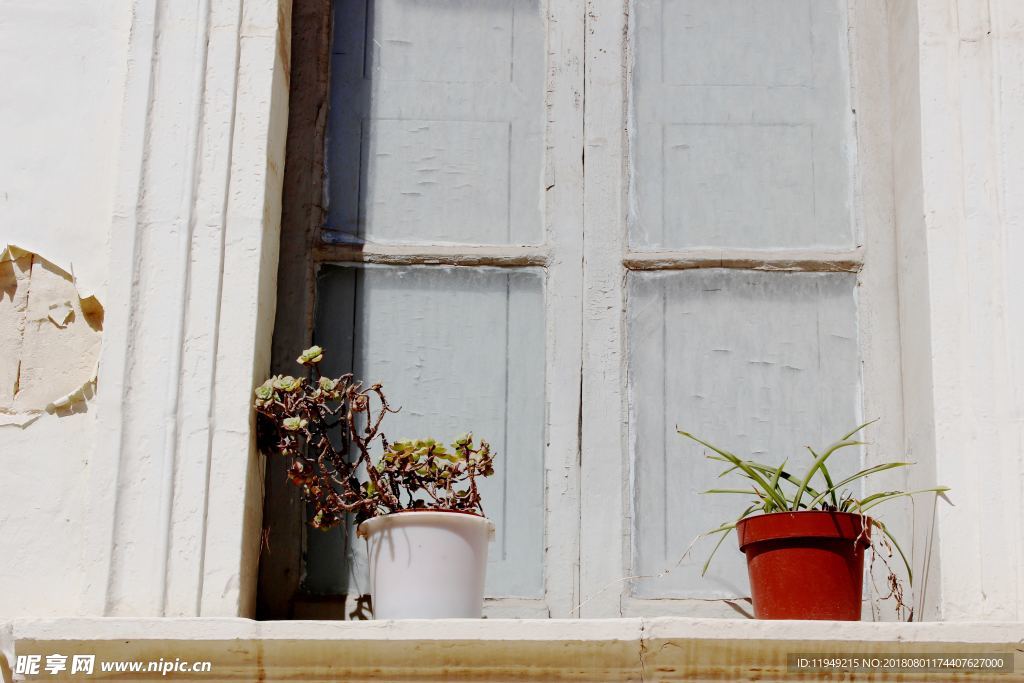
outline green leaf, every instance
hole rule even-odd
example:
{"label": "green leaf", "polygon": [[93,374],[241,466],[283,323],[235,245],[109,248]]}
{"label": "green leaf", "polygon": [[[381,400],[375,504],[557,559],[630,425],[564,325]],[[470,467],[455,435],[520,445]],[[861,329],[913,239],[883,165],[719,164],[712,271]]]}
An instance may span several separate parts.
{"label": "green leaf", "polygon": [[787,505],[786,499],[776,490],[771,489],[766,480],[757,473],[756,469],[749,466],[738,457],[726,451],[720,449],[708,443],[689,433],[680,430],[676,430],[679,434],[709,448],[739,467],[748,477],[755,481],[776,504],[782,509],[786,509]]}
{"label": "green leaf", "polygon": [[[879,420],[881,418],[876,418],[859,425],[849,432],[841,437],[838,442],[828,449],[824,457],[819,456],[814,450],[808,447],[808,450],[816,457],[815,465],[808,474],[804,481],[804,489],[810,481],[816,469],[820,468],[832,497],[833,505],[838,508],[835,492],[836,487],[833,484],[825,462],[831,455],[832,453],[846,445],[861,445],[860,442],[853,442],[843,445],[838,445],[848,441],[853,436],[868,426]],[[796,494],[794,509],[798,508],[804,491],[802,489]],[[808,509],[813,508],[813,505],[809,505]],[[811,495],[817,497],[812,491]]]}
{"label": "green leaf", "polygon": [[301,385],[301,380],[291,376],[279,376],[274,378],[273,385],[278,390],[289,392],[298,389]]}
{"label": "green leaf", "polygon": [[301,352],[303,353],[296,359],[298,363],[305,365],[312,365],[320,362],[323,358],[323,349],[319,346],[313,346]]}
{"label": "green leaf", "polygon": [[878,492],[859,500],[855,498],[851,500],[851,509],[861,510],[865,504],[878,499],[893,496],[901,495],[905,492],[899,491],[886,491],[884,492]]}
{"label": "green leaf", "polygon": [[863,445],[863,442],[857,441],[852,441],[842,440],[833,444],[820,455],[816,459],[803,480],[803,483],[794,496],[793,505],[793,510],[798,509],[801,500],[804,493],[807,488],[807,484],[824,463],[836,452],[843,448],[859,445]]}
{"label": "green leaf", "polygon": [[735,523],[726,528],[717,530],[709,533],[720,533],[721,535],[705,562],[702,568],[701,574],[702,578],[706,573],[714,556],[725,539],[729,536],[729,532],[735,527]]}
{"label": "green leaf", "polygon": [[[778,484],[780,476],[784,469],[785,465],[788,460],[784,460],[774,472],[770,481],[770,485],[772,489],[778,491],[780,495],[784,495],[779,488]],[[765,512],[771,512],[773,508],[766,500]]]}
{"label": "green leaf", "polygon": [[705,537],[718,533],[722,533],[722,536],[715,545],[704,564],[702,568],[701,576],[703,577],[706,573],[714,556],[724,540],[728,536],[730,531],[734,529],[738,523],[756,510],[761,508],[761,504],[753,504],[746,509],[734,522],[728,523],[702,534]]}
{"label": "green leaf", "polygon": [[266,381],[255,389],[255,396],[262,401],[266,401],[272,398],[274,390],[272,379]]}
{"label": "green leaf", "polygon": [[898,467],[908,466],[914,463],[906,462],[893,462],[891,463],[886,463],[866,468],[847,478],[834,485],[830,484],[829,490],[815,497],[808,507],[812,508],[822,500],[826,494],[831,493],[833,500],[833,505],[838,508],[838,504],[835,501],[835,492],[847,484],[872,474]]}
{"label": "green leaf", "polygon": [[[785,471],[781,471],[780,481],[785,481],[797,488],[803,484],[802,480]],[[745,461],[747,465],[766,475],[772,475],[776,469],[771,467],[750,461]],[[806,486],[806,492],[813,496],[817,496],[818,492],[812,486]],[[706,455],[708,459],[724,462],[730,462],[727,459],[710,455]],[[718,476],[720,478],[733,471],[740,468],[734,465]]]}
{"label": "green leaf", "polygon": [[[823,463],[821,467],[821,471],[826,483],[827,488],[826,494],[831,494],[832,503],[834,507],[838,508],[838,503],[836,499],[835,490],[831,477],[826,465]],[[807,449],[815,459],[819,456],[810,446],[806,446]],[[813,509],[815,503],[808,504],[808,509]]]}
{"label": "green leaf", "polygon": [[859,503],[857,509],[863,513],[879,504],[895,498],[903,497],[907,497],[923,493],[933,492],[939,494],[943,494],[951,489],[945,486],[934,487],[906,492],[895,491],[891,492],[886,492],[870,496]]}
{"label": "green leaf", "polygon": [[838,441],[845,441],[849,439],[857,433],[865,428],[870,425],[880,420],[880,418],[875,418],[859,425],[855,429],[841,437]]}

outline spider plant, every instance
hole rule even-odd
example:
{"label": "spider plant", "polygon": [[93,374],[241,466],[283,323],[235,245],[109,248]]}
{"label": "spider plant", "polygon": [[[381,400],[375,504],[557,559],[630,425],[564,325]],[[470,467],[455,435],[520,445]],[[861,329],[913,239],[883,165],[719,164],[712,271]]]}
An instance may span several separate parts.
{"label": "spider plant", "polygon": [[[741,520],[757,513],[793,512],[808,510],[847,512],[866,516],[867,512],[883,502],[927,492],[941,494],[948,491],[949,487],[939,486],[912,491],[883,491],[859,498],[843,487],[877,473],[914,464],[906,461],[884,463],[865,468],[835,483],[826,464],[839,451],[865,444],[853,437],[878,419],[863,423],[820,452],[808,446],[807,449],[813,459],[803,476],[797,476],[786,470],[788,459],[776,467],[741,458],[682,430],[677,430],[679,434],[700,444],[713,451],[704,455],[709,459],[727,465],[718,477],[723,477],[734,472],[750,481],[749,488],[717,488],[702,492],[708,494],[753,495],[754,499],[736,520],[706,532],[704,536],[721,535],[701,570],[704,576],[715,554],[725,539]],[[906,568],[909,581],[912,586],[913,577],[910,563],[899,544],[884,524],[873,517],[867,517],[870,523],[881,531],[897,550]]]}

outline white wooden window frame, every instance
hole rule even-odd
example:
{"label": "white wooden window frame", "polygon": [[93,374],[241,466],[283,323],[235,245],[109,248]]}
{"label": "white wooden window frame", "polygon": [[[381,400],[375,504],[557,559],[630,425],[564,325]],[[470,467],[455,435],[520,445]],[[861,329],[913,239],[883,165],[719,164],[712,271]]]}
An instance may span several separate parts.
{"label": "white wooden window frame", "polygon": [[[888,110],[885,9],[867,0],[849,0],[851,102],[855,113],[854,220],[855,247],[845,250],[771,249],[698,249],[631,251],[628,244],[630,78],[632,57],[629,28],[632,0],[550,0],[542,5],[547,19],[547,57],[544,243],[534,246],[331,244],[320,241],[313,248],[313,263],[361,263],[471,267],[543,267],[545,272],[546,376],[544,599],[489,599],[484,613],[492,617],[603,617],[660,615],[737,616],[725,601],[700,599],[639,599],[630,596],[632,468],[626,392],[625,289],[627,272],[710,268],[810,272],[852,272],[858,275],[857,299],[864,415],[886,417],[875,429],[875,446],[865,450],[868,462],[904,444],[899,355],[898,309]],[[906,535],[910,524],[893,524]]]}
{"label": "white wooden window frame", "polygon": [[549,1],[540,3],[547,23],[547,74],[545,110],[536,115],[546,115],[544,183],[544,241],[538,245],[414,244],[334,243],[318,240],[311,253],[316,267],[322,264],[380,264],[398,266],[500,267],[505,268],[543,267],[544,271],[545,328],[547,353],[545,361],[545,397],[546,401],[545,460],[544,597],[539,599],[516,598],[491,598],[485,604],[486,617],[569,617],[578,603],[579,527],[579,438],[581,369],[582,219],[583,170],[581,157],[583,116],[583,1]]}
{"label": "white wooden window frame", "polygon": [[[627,214],[630,172],[629,149],[632,55],[630,27],[631,0],[588,0],[586,4],[585,149],[584,223],[587,229],[584,244],[583,398],[581,406],[581,605],[578,616],[597,617],[671,615],[736,617],[735,609],[722,600],[690,599],[641,599],[631,596],[632,528],[632,439],[628,422],[625,282],[627,271],[703,268],[736,268],[768,271],[857,272],[857,305],[864,416],[884,416],[863,456],[869,464],[901,450],[904,443],[899,354],[898,307],[887,92],[886,9],[866,0],[850,0],[848,5],[851,99],[855,122],[855,158],[853,174],[855,248],[839,251],[793,249],[690,249],[650,252],[629,251]],[[897,533],[909,537],[911,516],[890,507]],[[893,478],[897,488],[904,480]]]}

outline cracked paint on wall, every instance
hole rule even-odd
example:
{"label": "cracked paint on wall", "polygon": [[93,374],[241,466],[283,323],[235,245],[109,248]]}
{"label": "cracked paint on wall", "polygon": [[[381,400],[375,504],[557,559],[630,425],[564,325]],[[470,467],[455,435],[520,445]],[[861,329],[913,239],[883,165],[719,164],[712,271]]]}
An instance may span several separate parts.
{"label": "cracked paint on wall", "polygon": [[25,426],[45,412],[59,413],[75,412],[77,403],[91,396],[96,380],[103,325],[103,309],[95,296],[81,297],[71,273],[38,254],[9,245],[0,254],[0,347],[8,351],[0,359],[0,426]]}

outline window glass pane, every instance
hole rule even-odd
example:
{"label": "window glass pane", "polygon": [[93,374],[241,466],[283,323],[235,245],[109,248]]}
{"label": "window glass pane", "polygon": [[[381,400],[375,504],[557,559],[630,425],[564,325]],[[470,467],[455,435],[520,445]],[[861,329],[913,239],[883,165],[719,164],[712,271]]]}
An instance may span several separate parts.
{"label": "window glass pane", "polygon": [[[485,512],[498,529],[490,551],[486,593],[490,596],[542,597],[543,593],[544,425],[545,421],[543,275],[538,271],[439,267],[327,266],[321,270],[315,340],[326,348],[325,369],[333,373],[352,372],[367,383],[381,382],[390,402],[401,411],[385,419],[384,433],[391,439],[432,437],[449,442],[466,430],[489,441],[497,453],[495,476],[480,482]],[[311,592],[346,593],[345,575],[336,569],[343,554],[341,537],[326,537],[311,530],[308,548],[306,586]],[[368,593],[364,542],[353,543],[355,562],[351,579],[354,593]]]}
{"label": "window glass pane", "polygon": [[542,242],[542,166],[544,135],[545,30],[539,0],[336,0],[332,98],[328,136],[329,228],[323,235],[329,241],[360,239],[377,242],[533,244]]}
{"label": "window glass pane", "polygon": [[[677,426],[738,455],[775,465],[788,458],[791,468],[801,471],[813,461],[805,446],[817,448],[828,445],[858,424],[860,389],[854,291],[857,276],[845,273],[774,273],[713,269],[630,274],[628,284],[629,395],[634,479],[634,574],[651,575],[673,566],[698,534],[735,519],[745,506],[743,496],[699,495],[708,488],[741,488],[742,478],[716,478],[723,467],[702,457],[705,449],[676,434]],[[732,597],[749,595],[744,559],[733,536],[724,543],[704,580],[699,572],[714,543],[700,542],[682,565],[663,578],[635,582],[634,594],[641,597]],[[830,469],[835,477],[858,471],[861,454],[854,448],[837,455]]]}
{"label": "window glass pane", "polygon": [[845,0],[636,0],[634,35],[632,170],[634,198],[629,243],[638,250],[698,247],[847,247],[853,244],[851,197],[852,115],[849,102]]}

